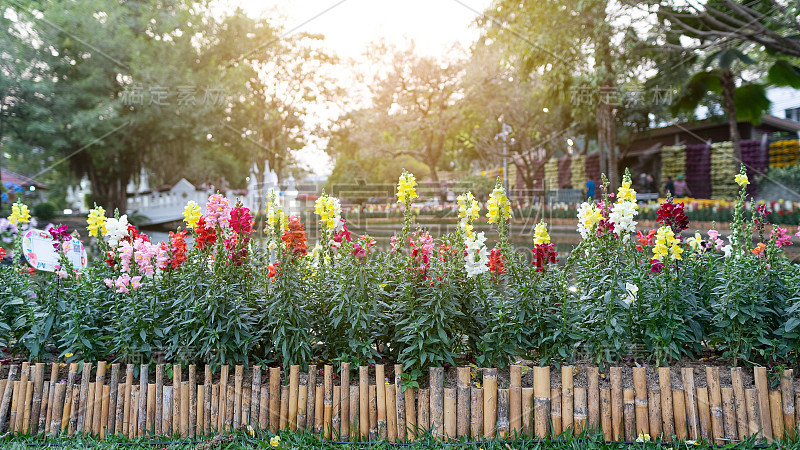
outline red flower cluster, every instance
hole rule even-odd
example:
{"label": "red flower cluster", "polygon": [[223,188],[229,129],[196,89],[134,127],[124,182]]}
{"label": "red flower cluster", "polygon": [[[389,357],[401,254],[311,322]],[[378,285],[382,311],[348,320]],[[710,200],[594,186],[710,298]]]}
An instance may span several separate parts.
{"label": "red flower cluster", "polygon": [[687,217],[684,213],[684,207],[682,203],[675,204],[671,200],[661,203],[657,211],[658,217],[657,222],[662,225],[671,227],[675,235],[677,235],[688,227],[689,221]]}
{"label": "red flower cluster", "polygon": [[342,229],[336,234],[332,238],[333,243],[331,244],[331,248],[338,249],[344,241],[348,242],[352,242],[351,233],[347,228],[345,219],[342,219]]}
{"label": "red flower cluster", "polygon": [[288,221],[288,229],[283,232],[282,240],[285,244],[292,252],[293,254],[306,255],[307,253],[306,237],[303,224],[297,216],[291,216]]}
{"label": "red flower cluster", "polygon": [[113,267],[116,263],[115,254],[113,251],[108,251],[107,254],[106,262],[109,266]]}
{"label": "red flower cluster", "polygon": [[497,248],[493,248],[490,253],[488,265],[493,278],[499,275],[506,273],[505,266],[504,257],[501,251]]}
{"label": "red flower cluster", "polygon": [[231,210],[230,217],[230,228],[236,233],[241,235],[243,234],[250,235],[253,230],[253,218],[248,208],[236,205],[238,206]]}
{"label": "red flower cluster", "polygon": [[557,263],[557,254],[552,243],[543,243],[534,246],[533,253],[533,262],[537,272],[544,271],[547,263],[553,264]]}
{"label": "red flower cluster", "polygon": [[5,250],[6,249],[4,249],[0,247],[0,259],[3,259],[6,255],[7,254]]}
{"label": "red flower cluster", "polygon": [[651,267],[649,271],[651,273],[661,273],[663,270],[665,266],[662,262],[657,259],[650,259]]}
{"label": "red flower cluster", "polygon": [[655,230],[650,230],[647,235],[643,235],[641,231],[637,231],[637,239],[639,243],[636,247],[636,250],[643,251],[645,247],[652,245],[655,234]]}
{"label": "red flower cluster", "polygon": [[185,240],[186,231],[181,231],[178,233],[174,233],[171,231],[169,232],[170,248],[172,254],[171,263],[171,268],[176,268],[183,264],[187,259],[186,253],[187,249],[187,244]]}
{"label": "red flower cluster", "polygon": [[280,262],[275,262],[277,263],[268,265],[269,272],[268,272],[267,276],[271,278],[278,276],[280,267]]}
{"label": "red flower cluster", "polygon": [[138,239],[142,238],[141,239],[147,242],[151,242],[150,237],[143,233],[139,233],[134,225],[129,224],[127,229],[128,235],[121,239],[124,241],[127,241],[132,244]]}
{"label": "red flower cluster", "polygon": [[198,221],[196,231],[195,244],[195,248],[202,250],[211,245],[217,243],[217,238],[216,231],[214,227],[207,226],[205,217],[201,217]]}

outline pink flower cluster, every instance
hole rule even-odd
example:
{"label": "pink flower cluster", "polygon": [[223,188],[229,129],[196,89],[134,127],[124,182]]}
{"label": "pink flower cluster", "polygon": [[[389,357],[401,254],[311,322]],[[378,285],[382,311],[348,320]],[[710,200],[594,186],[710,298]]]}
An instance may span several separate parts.
{"label": "pink flower cluster", "polygon": [[336,228],[338,231],[332,238],[331,248],[335,250],[340,248],[344,241],[348,242],[352,242],[351,233],[347,228],[345,219],[341,219],[340,226]]}
{"label": "pink flower cluster", "polygon": [[411,235],[408,239],[411,246],[411,252],[412,266],[407,270],[412,270],[417,272],[422,275],[426,275],[430,267],[430,254],[434,246],[433,239],[430,235],[420,230]]}
{"label": "pink flower cluster", "polygon": [[227,198],[226,198],[221,194],[214,194],[209,197],[206,208],[205,220],[206,226],[213,228],[217,225],[224,227],[228,226],[231,209]]}
{"label": "pink flower cluster", "polygon": [[775,246],[779,248],[785,246],[792,245],[791,239],[787,229],[778,227],[771,232],[771,236],[776,238]]}
{"label": "pink flower cluster", "polygon": [[719,233],[717,230],[711,229],[709,231],[708,229],[709,242],[711,242],[714,246],[717,251],[721,250],[724,245],[724,241],[723,240],[719,238]]}
{"label": "pink flower cluster", "polygon": [[[119,256],[121,275],[115,279],[104,279],[105,284],[110,288],[116,288],[117,293],[124,293],[141,288],[143,276],[154,275],[156,269],[165,270],[170,266],[170,257],[169,248],[163,241],[153,245],[147,236],[139,234],[134,237],[132,245],[128,240],[121,240],[117,252]],[[130,275],[135,272],[135,276]]]}
{"label": "pink flower cluster", "polygon": [[142,287],[142,283],[141,285],[142,276],[135,276],[131,277],[128,273],[124,273],[114,280],[110,279],[105,279],[104,282],[108,287],[112,289],[116,288],[116,292],[121,293],[127,293],[131,290],[136,290]]}

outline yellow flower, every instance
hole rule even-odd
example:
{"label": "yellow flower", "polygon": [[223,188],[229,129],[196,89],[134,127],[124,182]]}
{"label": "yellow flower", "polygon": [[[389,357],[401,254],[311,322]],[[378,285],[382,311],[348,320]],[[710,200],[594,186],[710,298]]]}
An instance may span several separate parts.
{"label": "yellow flower", "polygon": [[539,245],[545,243],[550,243],[550,238],[549,234],[547,230],[547,225],[543,222],[539,222],[535,227],[534,245]]}
{"label": "yellow flower", "polygon": [[320,218],[321,223],[325,224],[326,227],[330,229],[336,228],[340,219],[341,211],[339,200],[324,193],[315,201],[315,212]]}
{"label": "yellow flower", "polygon": [[418,198],[415,188],[417,184],[414,175],[404,170],[402,174],[400,175],[397,187],[397,193],[398,203],[408,205],[414,199]]}
{"label": "yellow flower", "polygon": [[184,221],[189,229],[193,229],[197,227],[198,222],[202,214],[200,206],[194,201],[189,201],[184,209]]}
{"label": "yellow flower", "polygon": [[617,202],[621,202],[625,201],[636,202],[636,194],[635,190],[631,188],[631,180],[625,180],[622,184],[618,190]]}
{"label": "yellow flower", "polygon": [[284,231],[288,228],[288,222],[285,213],[280,207],[277,197],[272,193],[270,192],[268,201],[266,203],[266,213],[268,226],[264,231],[265,235],[275,231],[276,225],[280,224],[281,230]]}
{"label": "yellow flower", "polygon": [[281,442],[280,436],[275,436],[270,439],[270,445],[273,447],[278,447],[280,444],[280,440]]}
{"label": "yellow flower", "polygon": [[249,425],[247,426],[247,430],[251,437],[254,437],[255,435],[255,431],[253,427]]}
{"label": "yellow flower", "polygon": [[87,218],[88,230],[90,235],[98,238],[103,236],[107,233],[105,211],[103,207],[96,207],[91,209]]}
{"label": "yellow flower", "polygon": [[667,256],[671,256],[671,259],[676,260],[681,260],[683,250],[679,244],[679,240],[675,238],[674,233],[670,227],[666,226],[663,226],[656,231],[655,244],[652,251],[653,251],[654,258],[660,261],[664,261]]}
{"label": "yellow flower", "polygon": [[503,219],[508,220],[511,216],[511,206],[504,189],[499,183],[490,195],[487,205],[487,216],[489,223],[500,223],[501,214]]}
{"label": "yellow flower", "polygon": [[27,205],[17,202],[12,205],[12,212],[8,219],[11,224],[21,224],[28,223],[30,219],[30,214]]}
{"label": "yellow flower", "polygon": [[72,357],[74,355],[71,353],[67,352],[66,354],[65,352],[65,357],[68,358]]}
{"label": "yellow flower", "polygon": [[645,433],[642,433],[637,437],[636,442],[649,442],[651,441],[651,437],[650,435]]}
{"label": "yellow flower", "polygon": [[749,180],[746,174],[742,173],[735,175],[735,181],[740,187],[744,187],[750,184]]}
{"label": "yellow flower", "polygon": [[457,203],[459,206],[459,226],[467,237],[473,237],[473,229],[472,222],[480,216],[480,206],[470,191],[457,197]]}

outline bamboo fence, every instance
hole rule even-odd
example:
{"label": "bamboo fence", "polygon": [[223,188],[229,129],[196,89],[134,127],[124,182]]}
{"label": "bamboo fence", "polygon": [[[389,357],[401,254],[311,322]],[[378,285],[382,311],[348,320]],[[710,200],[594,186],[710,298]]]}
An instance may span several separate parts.
{"label": "bamboo fence", "polygon": [[[551,386],[550,367],[534,367],[531,386],[523,386],[521,366],[511,366],[508,380],[498,384],[498,369],[483,369],[482,386],[472,382],[472,369],[458,367],[456,388],[446,388],[443,368],[430,368],[429,387],[402,389],[402,366],[394,366],[394,380],[386,378],[384,365],[375,365],[376,384],[370,384],[370,369],[364,365],[353,371],[345,362],[339,375],[330,364],[323,366],[321,384],[317,385],[317,366],[309,365],[307,377],[300,378],[300,366],[291,366],[287,375],[277,368],[250,367],[248,378],[244,366],[235,366],[231,378],[229,366],[203,368],[201,385],[196,366],[174,366],[171,386],[162,365],[140,365],[138,381],[134,378],[135,365],[94,364],[55,364],[27,363],[0,368],[8,376],[0,380],[0,432],[72,436],[83,433],[103,439],[112,434],[131,438],[168,435],[186,437],[245,430],[268,430],[273,433],[288,429],[314,433],[325,439],[354,442],[387,439],[394,442],[409,442],[429,433],[437,439],[544,437],[562,434],[601,433],[607,441],[633,441],[648,435],[652,441],[703,440],[723,445],[750,437],[769,442],[795,436],[800,418],[800,392],[793,388],[793,370],[784,370],[778,388],[770,391],[765,367],[754,367],[754,388],[744,389],[741,367],[730,369],[731,386],[721,386],[719,367],[705,367],[705,387],[695,387],[695,368],[680,369],[681,388],[674,389],[670,368],[656,368],[658,386],[648,386],[645,368],[632,368],[632,380],[624,380],[622,368],[613,366],[608,373],[611,388],[600,388],[598,367],[586,368],[586,387],[574,387],[572,366],[562,367],[560,386]],[[219,381],[214,384],[212,372],[220,372]],[[59,370],[67,371],[67,378],[59,378]]]}

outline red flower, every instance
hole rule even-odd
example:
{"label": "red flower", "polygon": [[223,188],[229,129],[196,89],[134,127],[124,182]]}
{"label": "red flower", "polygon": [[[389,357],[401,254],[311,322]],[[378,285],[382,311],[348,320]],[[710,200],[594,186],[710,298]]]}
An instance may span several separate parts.
{"label": "red flower", "polygon": [[186,231],[181,231],[178,233],[173,233],[171,230],[169,233],[172,256],[171,261],[171,267],[176,268],[183,264],[187,259],[186,252],[187,248],[187,244],[185,240]]}
{"label": "red flower", "polygon": [[663,270],[665,266],[662,262],[657,259],[651,259],[650,262],[651,264],[650,273],[661,273]]}
{"label": "red flower", "polygon": [[108,253],[107,251],[107,259],[105,260],[108,265],[112,267],[113,267],[116,262],[115,258],[115,254],[113,251],[109,251]]}
{"label": "red flower", "polygon": [[129,224],[127,230],[129,234],[121,239],[127,241],[132,244],[138,239],[142,238],[141,239],[147,242],[151,242],[150,238],[144,233],[139,233],[134,225]]}
{"label": "red flower", "polygon": [[6,255],[7,254],[5,250],[6,249],[4,249],[0,247],[0,259],[3,259]]}
{"label": "red flower", "polygon": [[230,217],[230,226],[233,231],[238,234],[245,234],[250,235],[253,230],[253,218],[248,208],[237,205],[238,206],[231,210]]}
{"label": "red flower", "polygon": [[304,230],[304,225],[297,216],[291,216],[288,221],[288,229],[283,232],[282,240],[291,251],[294,254],[303,255],[307,254],[306,236]]}
{"label": "red flower", "polygon": [[504,264],[504,257],[501,252],[498,248],[493,248],[490,253],[488,265],[493,277],[501,274],[505,274],[506,272]]}
{"label": "red flower", "polygon": [[202,250],[208,246],[217,242],[216,231],[214,227],[208,227],[205,221],[205,217],[201,217],[198,221],[196,231],[195,248]]}
{"label": "red flower", "polygon": [[665,226],[670,226],[672,229],[675,235],[677,235],[688,227],[689,221],[687,217],[684,213],[684,208],[683,204],[676,204],[671,201],[662,202],[657,211],[658,217],[657,222]]}
{"label": "red flower", "polygon": [[554,249],[554,245],[551,243],[542,243],[534,246],[534,260],[533,262],[536,268],[536,272],[545,271],[545,265],[549,263],[553,264],[557,263],[557,253]]}
{"label": "red flower", "polygon": [[272,278],[277,276],[279,273],[280,265],[281,264],[276,262],[273,266],[273,264],[268,265],[269,272],[268,273],[268,277]]}

